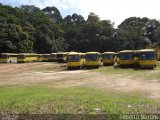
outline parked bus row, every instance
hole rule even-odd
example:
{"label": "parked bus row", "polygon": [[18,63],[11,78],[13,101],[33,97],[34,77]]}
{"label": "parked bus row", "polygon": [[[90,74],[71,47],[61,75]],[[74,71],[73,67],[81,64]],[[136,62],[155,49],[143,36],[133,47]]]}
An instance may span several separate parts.
{"label": "parked bus row", "polygon": [[70,68],[78,67],[80,68],[85,67],[89,68],[90,67],[94,67],[98,68],[102,65],[115,65],[122,67],[133,67],[148,68],[152,68],[156,67],[157,61],[157,56],[155,50],[151,49],[145,49],[141,50],[137,50],[135,51],[131,50],[127,50],[119,51],[118,53],[112,52],[105,52],[101,54],[97,52],[89,52],[85,53],[85,59],[81,58],[81,54],[79,53],[69,53],[68,55],[67,66],[70,70]]}
{"label": "parked bus row", "polygon": [[17,54],[13,53],[1,53],[0,56],[0,63],[21,63],[36,62],[42,62],[57,61],[57,55],[56,53],[48,54],[43,54],[27,53],[21,53]]}
{"label": "parked bus row", "polygon": [[72,52],[64,52],[58,53],[44,54],[24,53],[15,54],[11,53],[2,53],[0,56],[0,62],[3,63],[12,63],[17,62],[17,63],[36,62],[51,62],[66,63],[68,69],[75,68],[79,68],[88,67],[86,68],[94,67],[98,68],[103,65],[113,65],[117,64],[117,66],[124,67],[126,66],[129,67],[153,68],[156,67],[156,63],[157,57],[155,50],[151,49],[145,49],[141,50],[134,50],[136,51],[130,50],[125,50],[117,52],[106,52],[102,53],[96,52],[88,52],[84,53]]}
{"label": "parked bus row", "polygon": [[142,50],[138,50],[134,51],[130,50],[126,50],[118,52],[117,55],[116,61],[118,65],[122,67],[127,66],[135,67],[146,68],[152,68],[156,67],[157,61],[157,56],[155,50],[151,49],[144,49]]}

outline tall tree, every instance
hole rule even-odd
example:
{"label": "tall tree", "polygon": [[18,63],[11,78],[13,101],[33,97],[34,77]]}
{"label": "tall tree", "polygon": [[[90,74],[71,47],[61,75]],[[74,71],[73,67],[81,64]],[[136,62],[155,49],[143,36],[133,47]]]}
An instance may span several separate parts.
{"label": "tall tree", "polygon": [[56,7],[52,6],[54,7],[47,7],[42,10],[43,11],[44,11],[46,15],[50,17],[53,21],[57,23],[61,23],[63,20],[61,15],[59,11]]}

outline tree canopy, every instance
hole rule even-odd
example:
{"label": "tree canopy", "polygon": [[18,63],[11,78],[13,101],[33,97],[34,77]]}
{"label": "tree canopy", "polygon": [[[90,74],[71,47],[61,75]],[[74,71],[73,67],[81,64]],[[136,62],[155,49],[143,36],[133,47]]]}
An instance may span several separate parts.
{"label": "tree canopy", "polygon": [[125,49],[131,49],[133,50],[146,48],[147,45],[153,43],[160,43],[160,21],[154,19],[150,19],[146,17],[141,18],[137,17],[131,17],[126,19],[116,28],[114,28],[114,24],[109,20],[100,20],[99,16],[91,12],[86,20],[85,20],[83,16],[76,13],[72,14],[73,15],[68,15],[63,19],[60,12],[55,6],[48,6],[43,9],[41,9],[33,5],[23,5],[17,9],[17,7],[13,8],[13,7],[0,4],[0,53],[5,52],[25,52],[48,53],[62,51],[80,51],[78,52],[97,51],[101,52],[110,51],[117,51]]}

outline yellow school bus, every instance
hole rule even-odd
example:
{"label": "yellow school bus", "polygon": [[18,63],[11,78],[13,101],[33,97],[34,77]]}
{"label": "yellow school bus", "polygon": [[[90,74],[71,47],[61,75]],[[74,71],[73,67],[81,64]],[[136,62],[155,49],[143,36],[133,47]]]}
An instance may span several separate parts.
{"label": "yellow school bus", "polygon": [[86,52],[85,61],[85,65],[87,68],[92,67],[100,68],[99,67],[101,63],[100,57],[100,53],[98,52]]}
{"label": "yellow school bus", "polygon": [[81,53],[74,52],[70,52],[67,56],[67,68],[70,69],[75,68],[79,68],[79,69],[83,67],[84,67],[84,61],[83,57]]}
{"label": "yellow school bus", "polygon": [[79,53],[83,62],[83,66],[85,66],[86,59],[85,61],[85,59],[86,53]]}
{"label": "yellow school bus", "polygon": [[48,62],[49,60],[49,58],[50,54],[42,54],[42,60],[40,61],[44,62]]}
{"label": "yellow school bus", "polygon": [[117,55],[117,64],[121,66],[122,67],[130,67],[128,66],[133,67],[135,63],[134,58],[134,51],[132,50],[122,50],[124,51],[119,51]]}
{"label": "yellow school bus", "polygon": [[134,66],[137,67],[138,67],[138,64],[139,60],[138,62],[139,58],[139,50],[134,50]]}
{"label": "yellow school bus", "polygon": [[17,61],[17,54],[11,53],[1,53],[0,56],[0,63],[16,63]]}
{"label": "yellow school bus", "polygon": [[57,53],[51,53],[49,57],[49,61],[54,62],[58,61],[57,60]]}
{"label": "yellow school bus", "polygon": [[148,49],[154,49],[156,51],[157,55],[157,60],[160,61],[160,44],[158,43],[152,43],[154,44],[150,44],[145,48]]}
{"label": "yellow school bus", "polygon": [[57,53],[57,62],[60,63],[66,63],[67,61],[67,56],[68,52],[59,52],[61,53]]}
{"label": "yellow school bus", "polygon": [[152,68],[156,67],[157,61],[156,53],[154,49],[142,49],[144,50],[139,50],[138,62],[138,66],[141,68]]}
{"label": "yellow school bus", "polygon": [[37,54],[33,53],[19,53],[17,57],[17,62],[20,63],[33,62],[37,61]]}
{"label": "yellow school bus", "polygon": [[103,65],[113,65],[115,61],[115,59],[116,53],[114,52],[105,52],[103,53],[102,54],[102,59]]}
{"label": "yellow school bus", "polygon": [[160,48],[157,52],[157,60],[160,61]]}
{"label": "yellow school bus", "polygon": [[41,62],[42,60],[42,54],[37,54],[37,62]]}

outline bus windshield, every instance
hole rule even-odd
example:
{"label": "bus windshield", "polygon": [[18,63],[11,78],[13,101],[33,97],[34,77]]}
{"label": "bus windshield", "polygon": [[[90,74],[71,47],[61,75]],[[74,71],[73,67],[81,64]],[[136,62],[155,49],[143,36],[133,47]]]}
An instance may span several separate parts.
{"label": "bus windshield", "polygon": [[52,57],[56,57],[56,55],[54,54],[49,55]]}
{"label": "bus windshield", "polygon": [[120,55],[119,55],[121,60],[132,60],[133,58],[133,53],[132,52],[128,52],[126,53],[120,53]]}
{"label": "bus windshield", "polygon": [[63,58],[63,54],[57,54],[57,58]]}
{"label": "bus windshield", "polygon": [[43,55],[43,58],[48,58],[50,56],[48,55]]}
{"label": "bus windshield", "polygon": [[99,59],[99,55],[97,54],[86,54],[86,60],[91,61],[98,61]]}
{"label": "bus windshield", "polygon": [[68,58],[68,62],[76,62],[80,61],[80,56],[78,55],[69,55]]}
{"label": "bus windshield", "polygon": [[141,52],[140,55],[140,59],[143,60],[155,60],[156,59],[156,55],[155,52]]}
{"label": "bus windshield", "polygon": [[114,58],[114,54],[104,54],[103,57],[104,59],[109,60]]}
{"label": "bus windshield", "polygon": [[25,57],[25,55],[18,55],[17,58],[22,59],[26,58]]}
{"label": "bus windshield", "polygon": [[10,57],[7,55],[0,55],[0,58],[5,59]]}

